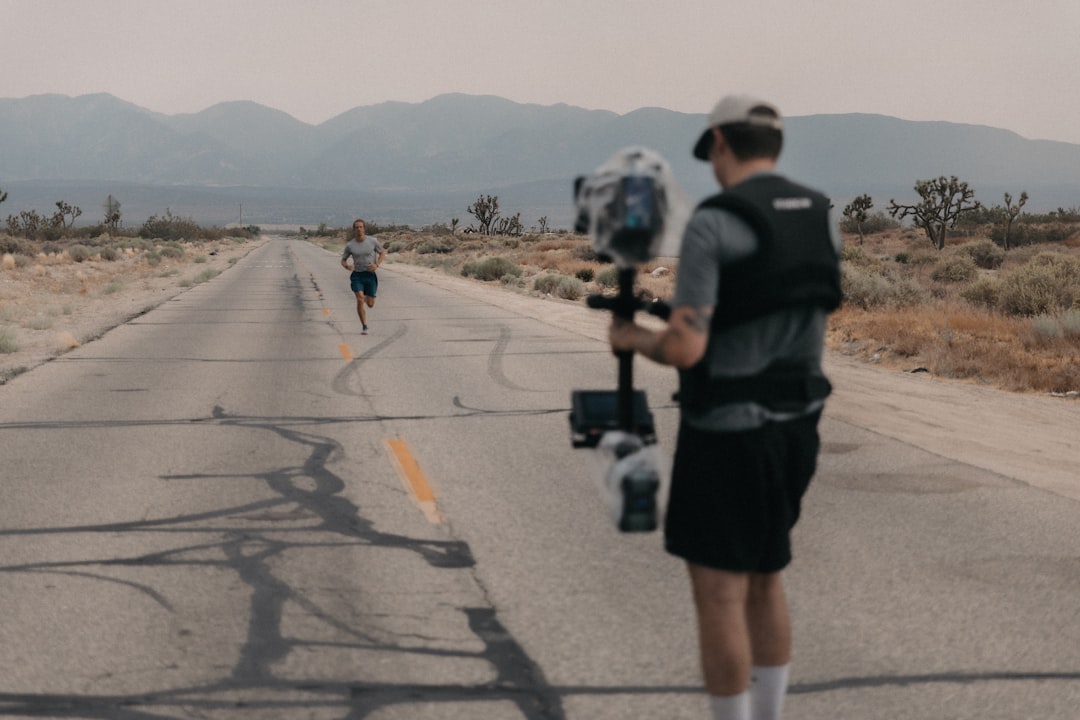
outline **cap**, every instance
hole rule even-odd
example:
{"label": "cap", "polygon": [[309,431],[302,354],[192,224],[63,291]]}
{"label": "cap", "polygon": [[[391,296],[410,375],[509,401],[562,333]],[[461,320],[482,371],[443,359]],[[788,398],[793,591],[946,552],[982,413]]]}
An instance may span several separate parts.
{"label": "cap", "polygon": [[735,124],[745,124],[782,130],[783,124],[779,111],[773,104],[749,95],[728,95],[721,99],[715,106],[709,116],[707,126],[697,141],[693,149],[693,157],[702,160],[708,160],[712,139],[712,129],[719,126]]}

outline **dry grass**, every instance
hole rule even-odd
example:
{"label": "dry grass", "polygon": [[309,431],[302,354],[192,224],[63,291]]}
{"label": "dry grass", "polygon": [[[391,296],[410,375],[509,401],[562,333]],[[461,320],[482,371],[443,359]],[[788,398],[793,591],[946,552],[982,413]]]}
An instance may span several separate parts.
{"label": "dry grass", "polygon": [[[1080,332],[1073,331],[1078,317],[1062,308],[1042,317],[1015,316],[964,298],[976,283],[993,284],[1027,268],[1047,251],[1080,262],[1080,232],[1058,244],[1015,248],[1001,256],[985,237],[953,237],[942,253],[930,247],[924,237],[912,229],[901,229],[870,235],[860,245],[857,236],[845,237],[845,273],[867,282],[865,297],[849,296],[845,306],[831,317],[827,345],[838,352],[897,370],[923,369],[939,377],[985,384],[1016,392],[1074,392],[1080,390]],[[515,281],[502,283],[521,292],[539,294],[532,288],[537,277],[555,273],[578,278],[591,270],[591,279],[584,283],[585,293],[613,292],[611,286],[598,281],[611,266],[597,261],[585,238],[568,235],[470,239],[458,242],[441,240],[444,251],[436,254],[416,252],[426,239],[415,233],[400,233],[381,237],[391,248],[394,261],[426,265],[459,275],[463,264],[498,255],[514,262],[523,272]],[[678,267],[677,259],[665,258],[640,268],[637,287],[646,298],[671,298]],[[655,278],[651,271],[662,266],[673,272]],[[1077,285],[1074,303],[1080,309],[1080,289]],[[972,258],[978,266],[971,272]]]}
{"label": "dry grass", "polygon": [[1067,392],[1080,389],[1080,337],[1045,337],[1035,332],[1031,319],[1013,317],[952,303],[938,303],[932,306],[879,311],[870,311],[857,308],[842,308],[830,318],[829,347],[891,368],[908,371],[923,368],[937,376],[974,381],[1014,391]]}
{"label": "dry grass", "polygon": [[[908,306],[886,297],[878,304],[863,308],[849,302],[830,318],[828,345],[837,351],[894,369],[911,370],[922,368],[937,376],[980,383],[1018,392],[1074,392],[1080,390],[1080,334],[1068,331],[1076,312],[1068,309],[1068,301],[1080,302],[1077,285],[1068,288],[1069,279],[1062,280],[1061,293],[1052,294],[1061,304],[1039,317],[1006,314],[1001,308],[964,300],[974,286],[995,287],[1007,279],[1026,276],[1033,263],[1045,262],[1045,253],[1054,253],[1066,266],[1080,259],[1079,243],[1070,241],[1049,245],[1021,247],[1008,252],[996,268],[980,268],[973,278],[952,282],[942,281],[944,264],[986,242],[985,238],[957,238],[941,253],[921,247],[926,240],[908,230],[891,232],[868,237],[858,264],[875,263],[880,277],[891,277],[891,288],[903,282],[916,284],[926,295]],[[844,242],[849,250],[857,240],[847,237]],[[907,255],[902,265],[896,262],[897,255]]]}
{"label": "dry grass", "polygon": [[226,253],[234,250],[240,255],[259,244],[258,240],[218,240],[196,241],[184,245],[186,249],[206,251],[207,262],[196,264],[197,252],[185,252],[174,258],[162,257],[156,253],[160,242],[120,239],[116,242],[138,242],[138,247],[105,246],[96,248],[80,261],[67,248],[45,252],[47,245],[14,240],[0,233],[0,247],[16,247],[18,251],[0,254],[0,384],[44,361],[67,351],[111,328],[132,314],[160,303],[179,292],[182,285],[173,277],[188,267],[199,270],[193,282],[204,282],[225,267],[231,259]]}

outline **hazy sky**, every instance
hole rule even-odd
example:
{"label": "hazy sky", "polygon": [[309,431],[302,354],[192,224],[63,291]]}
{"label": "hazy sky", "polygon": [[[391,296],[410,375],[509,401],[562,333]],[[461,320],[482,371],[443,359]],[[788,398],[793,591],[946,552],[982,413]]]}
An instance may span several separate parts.
{"label": "hazy sky", "polygon": [[389,101],[419,102],[445,92],[498,95],[519,102],[572,105],[621,113],[648,106],[705,114],[721,95],[740,90],[771,98],[788,115],[859,112],[986,125],[1012,130],[1026,137],[1080,143],[1080,0],[635,0],[0,0],[0,97],[19,98],[39,93],[81,94],[107,92],[151,110],[172,114],[197,112],[224,100],[253,100],[315,125],[353,107]]}

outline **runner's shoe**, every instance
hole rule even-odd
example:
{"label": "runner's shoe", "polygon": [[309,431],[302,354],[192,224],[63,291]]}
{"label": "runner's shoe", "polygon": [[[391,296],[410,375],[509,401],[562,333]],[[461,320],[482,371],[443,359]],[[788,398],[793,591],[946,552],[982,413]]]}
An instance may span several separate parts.
{"label": "runner's shoe", "polygon": [[362,328],[362,335],[367,335],[368,333],[368,326],[364,325]]}

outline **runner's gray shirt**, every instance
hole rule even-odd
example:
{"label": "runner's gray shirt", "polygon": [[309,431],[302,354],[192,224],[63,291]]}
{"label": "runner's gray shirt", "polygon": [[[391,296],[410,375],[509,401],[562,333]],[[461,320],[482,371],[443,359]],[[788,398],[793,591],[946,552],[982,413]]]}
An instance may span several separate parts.
{"label": "runner's gray shirt", "polygon": [[341,259],[345,260],[352,256],[354,264],[354,271],[367,271],[369,265],[374,264],[379,254],[386,251],[376,236],[366,236],[362,243],[353,238],[347,242]]}

